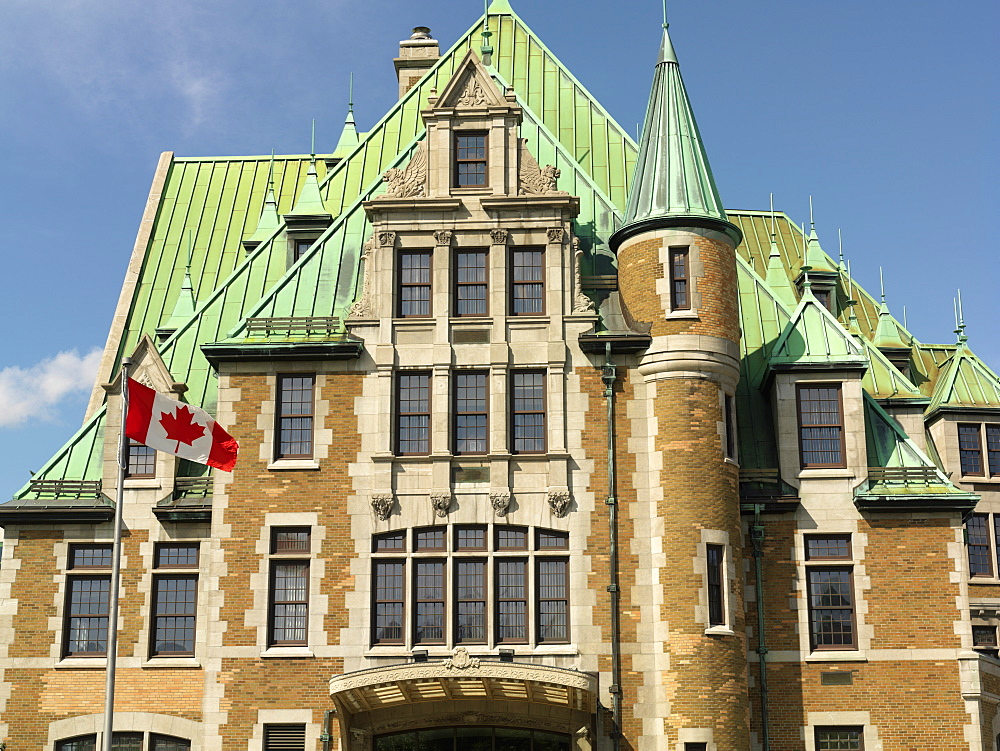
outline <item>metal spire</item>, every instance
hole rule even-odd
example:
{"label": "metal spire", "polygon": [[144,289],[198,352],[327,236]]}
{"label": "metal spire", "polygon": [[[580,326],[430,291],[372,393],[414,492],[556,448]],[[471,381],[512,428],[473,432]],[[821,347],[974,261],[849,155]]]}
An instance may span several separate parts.
{"label": "metal spire", "polygon": [[348,110],[349,114],[353,114],[353,72],[350,72],[349,77],[349,97]]}
{"label": "metal spire", "polygon": [[848,330],[853,334],[860,335],[860,330],[858,324],[858,319],[856,313],[856,307],[859,302],[855,299],[854,290],[853,276],[851,272],[851,263],[849,259],[847,262],[847,273],[849,281],[849,299],[846,303],[850,309],[850,313],[848,319]]}
{"label": "metal spire", "polygon": [[880,265],[879,270],[880,290],[881,300],[881,304],[884,305],[885,303],[885,291],[883,273],[883,269]]}
{"label": "metal spire", "polygon": [[955,333],[958,335],[958,339],[957,343],[961,345],[967,342],[968,338],[965,334],[966,325],[964,319],[964,314],[961,295],[961,291],[960,288],[957,292],[956,312],[957,322],[957,328]]}
{"label": "metal spire", "polygon": [[839,258],[839,266],[842,271],[844,268],[844,259],[843,248],[842,231],[839,227],[838,230]]}
{"label": "metal spire", "polygon": [[483,66],[489,66],[492,62],[492,58],[493,48],[490,44],[490,39],[492,35],[489,24],[489,5],[488,0],[484,0],[484,26],[481,35],[482,39],[481,50],[481,55]]}
{"label": "metal spire", "polygon": [[809,278],[809,271],[812,269],[808,262],[808,240],[804,231],[803,232],[803,263],[801,268],[801,272],[803,275],[803,296],[808,290],[811,295],[811,282]]}
{"label": "metal spire", "polygon": [[310,149],[311,159],[314,163],[316,154],[315,147],[315,125],[316,121],[313,117],[311,127],[311,147]]}

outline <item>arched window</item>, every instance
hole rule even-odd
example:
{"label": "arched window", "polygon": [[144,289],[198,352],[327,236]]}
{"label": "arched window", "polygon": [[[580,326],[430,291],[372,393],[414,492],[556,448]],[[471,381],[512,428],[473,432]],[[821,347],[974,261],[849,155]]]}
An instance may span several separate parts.
{"label": "arched window", "polygon": [[506,525],[443,525],[382,533],[373,537],[372,638],[373,645],[485,645],[569,643],[569,582],[568,533],[555,530]]}
{"label": "arched window", "polygon": [[[113,734],[112,751],[190,751],[191,745],[189,740],[170,736],[140,732],[117,732]],[[96,751],[96,735],[90,734],[57,741],[56,746],[56,751]]]}

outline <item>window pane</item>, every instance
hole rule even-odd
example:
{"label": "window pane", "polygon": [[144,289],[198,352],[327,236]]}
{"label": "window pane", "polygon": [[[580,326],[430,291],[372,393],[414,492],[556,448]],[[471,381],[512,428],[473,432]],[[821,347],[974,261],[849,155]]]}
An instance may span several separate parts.
{"label": "window pane", "polygon": [[464,526],[466,527],[456,527],[455,549],[460,551],[463,550],[484,550],[486,546],[486,531],[485,527],[478,527]]}
{"label": "window pane", "polygon": [[540,314],[544,312],[543,297],[543,250],[515,250],[511,252],[511,311],[513,315]]}
{"label": "window pane", "polygon": [[455,565],[456,609],[456,643],[484,643],[486,639],[486,575],[485,562],[476,560],[456,560]]}
{"label": "window pane", "polygon": [[403,640],[404,566],[402,561],[376,561],[374,568],[375,616],[374,623],[374,643],[397,643]]}
{"label": "window pane", "polygon": [[967,538],[967,546],[971,576],[991,576],[992,572],[989,545],[989,535],[987,523],[988,516],[984,514],[972,514],[966,522]]}
{"label": "window pane", "polygon": [[1000,425],[985,425],[987,449],[988,467],[990,475],[1000,475]]}
{"label": "window pane", "polygon": [[850,569],[814,569],[809,571],[809,598],[811,631],[814,647],[833,647],[852,648],[854,644],[853,619],[853,600]]}
{"label": "window pane", "polygon": [[121,733],[115,732],[112,736],[112,751],[142,751],[143,743],[143,733]]}
{"label": "window pane", "polygon": [[568,534],[564,532],[560,532],[548,530],[538,530],[537,535],[537,546],[539,550],[550,549],[564,549],[568,547]]}
{"label": "window pane", "polygon": [[278,426],[277,457],[312,457],[313,404],[314,377],[310,375],[304,376],[278,376]]}
{"label": "window pane", "polygon": [[436,527],[417,530],[414,535],[415,545],[415,551],[438,550],[445,550],[446,527]]}
{"label": "window pane", "polygon": [[962,474],[977,475],[983,475],[982,457],[980,439],[980,425],[960,424],[958,428],[961,470]]}
{"label": "window pane", "polygon": [[444,592],[444,563],[440,561],[415,561],[414,566],[415,575],[414,590],[415,610],[414,643],[440,643],[444,641]]}
{"label": "window pane", "polygon": [[487,417],[488,413],[487,394],[487,374],[482,372],[470,373],[459,372],[453,375],[454,429],[455,453],[487,453]]}
{"label": "window pane", "polygon": [[197,543],[189,544],[159,543],[156,547],[156,557],[155,566],[162,568],[189,568],[198,566],[198,559],[199,547]]}
{"label": "window pane", "polygon": [[374,537],[374,549],[376,552],[383,551],[401,551],[405,549],[405,532],[400,531],[381,534]]}
{"label": "window pane", "polygon": [[850,546],[850,536],[832,536],[828,537],[810,536],[806,538],[807,554],[807,560],[823,559],[830,558],[850,559],[851,555]]}
{"label": "window pane", "polygon": [[529,371],[516,371],[511,374],[512,387],[511,391],[513,451],[533,453],[545,451],[545,414],[544,373]]}
{"label": "window pane", "polygon": [[706,545],[709,618],[709,626],[723,625],[725,623],[724,612],[723,567],[723,558],[724,554],[722,545]]}
{"label": "window pane", "polygon": [[70,549],[70,568],[109,568],[112,564],[112,545],[72,545]]}
{"label": "window pane", "polygon": [[272,572],[272,606],[271,641],[275,644],[307,644],[306,632],[307,624],[308,578],[308,562],[274,562]]}
{"label": "window pane", "polygon": [[527,548],[527,529],[520,527],[510,527],[498,526],[496,529],[496,548],[499,550],[522,550]]}
{"label": "window pane", "polygon": [[538,564],[537,574],[538,600],[538,642],[564,642],[568,640],[568,585],[567,570],[568,564],[566,560],[540,560]]}
{"label": "window pane", "polygon": [[800,388],[798,392],[799,406],[801,457],[803,466],[841,466],[843,462],[842,443],[842,429],[840,413],[840,390],[838,386]]}
{"label": "window pane", "polygon": [[57,742],[56,747],[57,751],[96,751],[96,737],[92,735],[88,736],[82,736],[62,741]]}
{"label": "window pane", "polygon": [[487,312],[487,268],[486,263],[487,255],[485,251],[461,251],[456,254],[455,282],[456,290],[455,316],[484,316]]}
{"label": "window pane", "polygon": [[862,749],[861,728],[822,728],[817,730],[816,739],[817,751],[827,751],[831,750],[842,751],[852,751]]}
{"label": "window pane", "polygon": [[130,439],[129,444],[129,451],[127,463],[127,477],[153,477],[155,474],[155,451],[148,447]]}
{"label": "window pane", "polygon": [[400,252],[399,257],[398,282],[399,315],[403,317],[412,316],[430,316],[431,282],[431,252]]}
{"label": "window pane", "polygon": [[195,633],[195,606],[197,580],[194,576],[176,577],[160,577],[155,578],[154,613],[154,654],[174,653],[193,654]]}
{"label": "window pane", "polygon": [[185,739],[166,736],[153,735],[152,738],[152,751],[189,751],[191,747],[190,741]]}
{"label": "window pane", "polygon": [[110,577],[70,577],[68,581],[67,634],[66,654],[105,654],[107,647],[107,638],[109,603]]}
{"label": "window pane", "polygon": [[272,530],[272,553],[293,552],[309,552],[310,548],[310,529],[306,528],[276,528]]}
{"label": "window pane", "polygon": [[429,432],[430,410],[429,392],[430,376],[425,373],[400,373],[397,380],[398,388],[397,410],[398,414],[398,453],[403,454],[425,454],[429,452]]}
{"label": "window pane", "polygon": [[496,562],[497,631],[497,642],[522,642],[527,640],[526,560],[520,559],[501,559]]}
{"label": "window pane", "polygon": [[671,261],[670,273],[671,279],[671,308],[676,309],[686,309],[690,307],[688,296],[688,249],[675,249],[670,251]]}

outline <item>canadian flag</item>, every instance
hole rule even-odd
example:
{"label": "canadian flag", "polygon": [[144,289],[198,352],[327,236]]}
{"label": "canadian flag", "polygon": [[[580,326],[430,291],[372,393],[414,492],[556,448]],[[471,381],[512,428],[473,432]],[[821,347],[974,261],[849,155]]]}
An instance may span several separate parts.
{"label": "canadian flag", "polygon": [[206,411],[168,398],[158,393],[153,389],[129,378],[128,383],[129,404],[126,419],[126,436],[153,449],[226,471],[231,473],[237,458],[238,444]]}

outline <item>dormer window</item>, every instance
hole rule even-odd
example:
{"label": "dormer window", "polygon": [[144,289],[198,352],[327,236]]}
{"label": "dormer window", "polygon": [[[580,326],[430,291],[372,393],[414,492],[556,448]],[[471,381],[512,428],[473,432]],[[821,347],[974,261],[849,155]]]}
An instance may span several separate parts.
{"label": "dormer window", "polygon": [[806,468],[829,468],[846,466],[843,445],[843,412],[841,402],[841,390],[838,384],[800,386],[797,390],[801,467]]}
{"label": "dormer window", "polygon": [[486,148],[487,134],[483,132],[464,132],[460,131],[454,133],[455,171],[455,187],[479,187],[487,185],[487,167]]}

